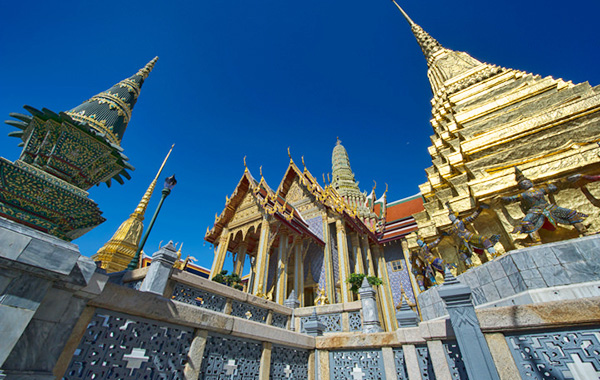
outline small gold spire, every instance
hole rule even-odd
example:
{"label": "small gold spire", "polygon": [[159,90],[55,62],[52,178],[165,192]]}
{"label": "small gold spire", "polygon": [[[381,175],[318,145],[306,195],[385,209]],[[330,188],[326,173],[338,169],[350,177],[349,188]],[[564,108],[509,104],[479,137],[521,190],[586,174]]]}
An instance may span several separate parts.
{"label": "small gold spire", "polygon": [[141,220],[143,220],[143,217],[151,197],[159,177],[160,176],[165,165],[175,145],[173,144],[165,158],[156,175],[134,212],[135,215],[141,216]]}
{"label": "small gold spire", "polygon": [[323,173],[323,181],[325,187],[327,184],[325,176],[325,173]]}
{"label": "small gold spire", "polygon": [[259,172],[261,179],[263,178],[262,165],[259,167]]}
{"label": "small gold spire", "polygon": [[244,166],[245,168],[245,172],[248,172],[248,170],[246,162],[246,156],[244,156],[243,161]]}
{"label": "small gold spire", "polygon": [[290,151],[290,147],[288,145],[287,152],[290,159],[290,162],[293,162]]}
{"label": "small gold spire", "polygon": [[373,179],[374,185],[372,189],[372,192],[374,192],[376,188],[376,181],[374,180]]}
{"label": "small gold spire", "polygon": [[306,164],[305,166],[304,156],[302,156],[301,159],[304,169],[304,171],[307,171]]}
{"label": "small gold spire", "polygon": [[386,187],[386,189],[384,193],[384,196],[388,191],[388,185],[389,184],[385,183]]}

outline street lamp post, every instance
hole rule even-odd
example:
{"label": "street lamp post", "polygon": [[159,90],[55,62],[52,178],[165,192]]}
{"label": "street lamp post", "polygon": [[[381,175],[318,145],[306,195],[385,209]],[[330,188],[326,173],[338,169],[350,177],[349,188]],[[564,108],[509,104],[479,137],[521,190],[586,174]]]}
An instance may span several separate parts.
{"label": "street lamp post", "polygon": [[171,176],[166,178],[164,183],[164,187],[162,190],[162,195],[160,201],[150,222],[148,228],[145,233],[133,258],[127,266],[127,270],[133,270],[138,268],[140,259],[140,255],[160,210],[166,197],[170,194],[173,187],[177,184],[177,180],[175,178],[175,174]]}

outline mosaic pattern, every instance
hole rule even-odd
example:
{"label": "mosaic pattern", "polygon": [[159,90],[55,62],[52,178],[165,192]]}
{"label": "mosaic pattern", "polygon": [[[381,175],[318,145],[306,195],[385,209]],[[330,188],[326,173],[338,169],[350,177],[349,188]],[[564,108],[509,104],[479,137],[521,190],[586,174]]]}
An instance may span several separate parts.
{"label": "mosaic pattern", "polygon": [[99,309],[92,319],[73,357],[64,377],[65,380],[78,379],[121,379],[125,380],[146,379],[184,379],[183,372],[193,335],[192,329]]}
{"label": "mosaic pattern", "polygon": [[218,312],[223,312],[226,302],[226,298],[200,289],[179,283],[177,283],[175,287],[171,298],[175,300]]}
{"label": "mosaic pattern", "polygon": [[[304,268],[310,268],[310,275],[312,275],[314,282],[318,284],[319,288],[325,288],[325,284],[326,280],[325,272],[324,259],[323,248],[316,244],[311,244],[306,255],[304,263]],[[305,273],[305,282],[308,278],[309,272],[308,273],[308,269]]]}
{"label": "mosaic pattern", "polygon": [[272,249],[269,258],[268,268],[267,287],[266,286],[267,292],[268,292],[274,284],[276,275],[278,268],[277,266],[278,262],[278,258],[277,249]]}
{"label": "mosaic pattern", "polygon": [[425,380],[434,380],[436,379],[430,355],[427,346],[423,345],[424,346],[416,346],[417,358],[422,379]]}
{"label": "mosaic pattern", "polygon": [[271,325],[275,327],[283,328],[285,329],[287,324],[288,316],[281,314],[277,313],[273,313]]}
{"label": "mosaic pattern", "polygon": [[322,240],[323,240],[323,221],[321,215],[310,219],[307,219],[306,222],[309,226],[309,230],[312,232]]}
{"label": "mosaic pattern", "polygon": [[268,313],[268,309],[261,308],[253,305],[240,302],[234,300],[232,303],[232,311],[231,315],[242,318],[262,323],[266,323],[266,318]]}
{"label": "mosaic pattern", "polygon": [[366,350],[362,351],[330,351],[330,378],[333,380],[385,380],[385,373],[383,363],[382,354],[380,350]]}
{"label": "mosaic pattern", "polygon": [[[386,266],[391,289],[395,306],[401,304],[402,298],[401,289],[404,289],[405,293],[411,302],[415,302],[415,298],[407,266],[403,254],[401,245],[394,245],[385,247],[384,254],[386,262]],[[391,261],[401,260],[402,264],[402,270],[398,271],[393,270]]]}
{"label": "mosaic pattern", "polygon": [[309,355],[308,351],[278,346],[273,346],[271,354],[271,359],[270,380],[277,380],[290,379],[299,380],[308,380],[308,361]]}
{"label": "mosaic pattern", "polygon": [[349,330],[352,331],[361,331],[362,329],[362,319],[361,312],[359,311],[356,311],[352,312],[348,312],[349,322]]}
{"label": "mosaic pattern", "polygon": [[585,379],[600,379],[600,328],[566,331],[553,331],[507,336],[507,341],[512,354],[523,378],[535,380],[550,379],[554,380]]}
{"label": "mosaic pattern", "polygon": [[394,348],[393,351],[396,370],[397,379],[400,380],[408,380],[408,376],[405,358],[404,357],[404,353],[402,348]]}
{"label": "mosaic pattern", "polygon": [[241,380],[259,380],[259,375],[260,360],[262,352],[262,345],[259,343],[235,338],[212,335],[209,335],[206,345],[202,362],[199,379],[202,380],[218,380],[222,379]]}
{"label": "mosaic pattern", "polygon": [[455,340],[451,342],[444,342],[443,344],[446,357],[449,366],[452,379],[461,380],[467,380],[468,378],[467,372],[465,366],[458,344]]}
{"label": "mosaic pattern", "polygon": [[[329,314],[318,315],[319,321],[325,324],[325,328],[324,333],[338,332],[342,332],[341,313],[333,313]],[[311,318],[307,316],[305,317],[301,317],[301,333],[306,333],[304,326],[305,322],[307,322]]]}
{"label": "mosaic pattern", "polygon": [[[339,284],[339,261],[337,241],[337,235],[336,228],[334,223],[329,225],[330,237],[330,242],[332,258],[333,274],[334,279],[334,283]],[[341,302],[338,292],[336,290],[335,294],[336,298],[335,302],[330,300],[331,303],[336,303]]]}
{"label": "mosaic pattern", "polygon": [[18,164],[13,164],[3,158],[0,162],[0,215],[34,227],[39,230],[53,235],[65,240],[71,240],[81,235],[90,229],[105,221],[97,205],[90,199],[81,195],[79,190],[64,184],[57,184],[58,179],[52,177],[46,173],[22,162],[17,161]]}

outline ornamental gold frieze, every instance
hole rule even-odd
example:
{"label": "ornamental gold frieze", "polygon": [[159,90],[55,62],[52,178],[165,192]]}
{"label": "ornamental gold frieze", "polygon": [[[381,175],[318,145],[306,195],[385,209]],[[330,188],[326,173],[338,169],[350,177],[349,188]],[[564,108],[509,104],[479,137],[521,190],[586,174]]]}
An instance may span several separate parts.
{"label": "ornamental gold frieze", "polygon": [[474,101],[477,98],[484,96],[497,89],[515,80],[523,77],[526,73],[517,70],[509,69],[502,73],[489,78],[479,83],[475,84],[455,93],[448,95],[448,101],[456,106],[460,106],[466,103]]}

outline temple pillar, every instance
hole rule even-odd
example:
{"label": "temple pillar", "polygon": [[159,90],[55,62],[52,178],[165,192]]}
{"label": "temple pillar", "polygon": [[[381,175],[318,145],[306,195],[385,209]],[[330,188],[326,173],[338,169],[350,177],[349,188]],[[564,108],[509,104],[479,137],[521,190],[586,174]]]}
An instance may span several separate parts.
{"label": "temple pillar", "polygon": [[345,303],[353,301],[353,296],[349,288],[349,284],[346,282],[350,275],[349,264],[348,247],[346,231],[344,223],[342,220],[337,220],[336,223],[338,250],[339,278],[340,284],[341,302]]}
{"label": "temple pillar", "polygon": [[268,266],[268,252],[269,248],[270,226],[267,218],[263,218],[260,235],[259,245],[257,251],[257,255],[255,267],[255,277],[252,292],[252,294],[257,295],[260,293],[264,294],[266,292],[265,285]]}
{"label": "temple pillar", "polygon": [[353,232],[351,236],[351,240],[353,252],[354,261],[355,265],[354,269],[354,273],[366,274],[365,269],[363,257],[363,250],[359,236],[357,232]]}
{"label": "temple pillar", "polygon": [[250,276],[246,290],[248,293],[252,293],[253,291],[255,281],[256,273],[255,268],[256,270],[256,258],[255,256],[251,256],[249,257],[250,261]]}
{"label": "temple pillar", "polygon": [[236,258],[234,265],[234,273],[238,274],[241,278],[243,274],[244,265],[246,257],[246,251],[247,247],[245,243],[242,243],[238,248],[238,250]]}
{"label": "temple pillar", "polygon": [[211,272],[211,278],[220,273],[223,269],[225,259],[227,252],[230,239],[230,235],[228,229],[224,228],[221,234],[220,238],[219,243],[215,250],[215,257],[212,265]]}
{"label": "temple pillar", "polygon": [[276,297],[274,301],[280,304],[283,304],[286,298],[287,286],[288,274],[287,276],[288,262],[288,236],[286,232],[281,232],[279,237],[278,258],[278,266],[276,275],[275,279],[276,283]]}
{"label": "temple pillar", "polygon": [[404,237],[401,241],[401,243],[404,259],[405,257],[405,263],[409,276],[413,292],[414,297],[418,307],[417,299],[417,295],[420,294],[420,290],[417,284],[416,279],[412,270],[412,265],[410,259],[411,254],[409,249],[407,240]]}
{"label": "temple pillar", "polygon": [[381,293],[380,299],[382,308],[382,312],[386,328],[386,331],[393,331],[398,328],[395,316],[395,309],[390,287],[390,281],[388,276],[386,264],[382,248],[379,246],[373,246],[374,254],[378,261],[378,277],[383,281],[382,285],[378,287],[378,292]]}
{"label": "temple pillar", "polygon": [[294,248],[294,259],[295,263],[294,268],[294,289],[301,307],[304,307],[304,275],[303,256],[301,240]]}
{"label": "temple pillar", "polygon": [[323,222],[323,237],[325,242],[324,253],[324,259],[323,264],[325,267],[326,280],[325,289],[327,297],[330,303],[336,303],[335,289],[335,285],[333,273],[331,239],[327,212],[323,212],[322,216]]}

